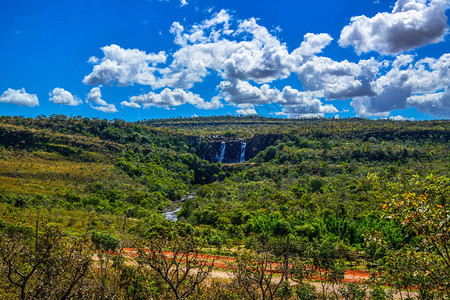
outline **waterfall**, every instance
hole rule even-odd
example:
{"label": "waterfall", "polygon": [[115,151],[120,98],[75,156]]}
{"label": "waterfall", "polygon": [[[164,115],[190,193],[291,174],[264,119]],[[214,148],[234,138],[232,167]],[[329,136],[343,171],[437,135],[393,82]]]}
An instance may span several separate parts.
{"label": "waterfall", "polygon": [[219,161],[220,162],[222,163],[225,155],[226,144],[225,142],[221,142],[220,152]]}
{"label": "waterfall", "polygon": [[245,160],[245,154],[246,146],[246,142],[242,142],[241,145],[240,161],[238,162],[243,163]]}

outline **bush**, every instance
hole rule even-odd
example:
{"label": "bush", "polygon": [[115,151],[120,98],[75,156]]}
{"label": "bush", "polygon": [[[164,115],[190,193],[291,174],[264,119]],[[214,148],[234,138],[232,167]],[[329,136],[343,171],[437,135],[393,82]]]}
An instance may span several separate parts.
{"label": "bush", "polygon": [[392,294],[393,293],[388,292],[383,286],[379,285],[374,285],[376,286],[373,286],[371,291],[370,294],[370,299],[377,300],[384,300],[393,299]]}
{"label": "bush", "polygon": [[349,283],[341,286],[338,289],[339,293],[342,297],[343,299],[350,300],[357,300],[364,299],[366,295],[366,289],[364,286],[360,286],[357,284],[353,283]]}
{"label": "bush", "polygon": [[284,220],[280,220],[276,222],[274,228],[274,235],[277,236],[285,236],[289,234],[291,230],[290,225],[289,223]]}
{"label": "bush", "polygon": [[120,240],[114,236],[107,233],[97,231],[93,231],[91,235],[91,240],[95,246],[97,250],[108,251],[115,251],[119,245]]}
{"label": "bush", "polygon": [[299,300],[313,300],[317,299],[316,292],[316,290],[314,286],[304,283],[305,284],[300,284],[295,287],[295,293],[297,296]]}

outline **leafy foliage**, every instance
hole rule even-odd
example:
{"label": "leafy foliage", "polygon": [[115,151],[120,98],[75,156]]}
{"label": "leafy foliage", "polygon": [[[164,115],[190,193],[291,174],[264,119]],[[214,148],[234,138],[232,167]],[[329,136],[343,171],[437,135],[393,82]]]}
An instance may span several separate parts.
{"label": "leafy foliage", "polygon": [[[448,176],[450,129],[446,120],[396,122],[391,120],[343,119],[311,119],[291,120],[255,117],[217,117],[181,118],[132,122],[52,115],[29,118],[0,116],[0,230],[5,248],[1,271],[7,270],[9,255],[17,253],[13,267],[26,277],[37,261],[27,260],[28,256],[38,259],[42,253],[46,257],[31,274],[24,290],[27,298],[38,291],[44,272],[39,269],[52,260],[62,282],[70,282],[70,274],[84,261],[82,248],[96,250],[88,269],[69,293],[80,300],[96,293],[101,298],[139,299],[177,297],[168,280],[149,264],[151,258],[165,261],[164,257],[141,252],[141,267],[129,265],[121,250],[147,241],[145,248],[150,249],[150,241],[159,247],[160,254],[178,245],[181,259],[205,251],[230,255],[238,252],[238,263],[232,267],[244,276],[230,284],[222,282],[214,289],[205,287],[204,280],[197,280],[191,271],[179,284],[178,297],[195,297],[200,299],[256,297],[313,299],[318,296],[351,299],[363,298],[388,299],[390,292],[378,284],[387,284],[411,297],[443,297],[449,286]],[[351,266],[380,272],[374,284],[365,294],[354,286],[342,286],[343,270]],[[42,243],[55,245],[47,252],[32,245],[45,240],[44,226],[37,233],[33,221],[39,215],[47,215],[59,231],[51,231],[57,240]],[[245,163],[223,164],[209,160],[223,141],[234,158],[246,141]],[[283,271],[262,285],[250,280],[265,272],[254,263],[260,261],[281,264]],[[13,283],[5,277],[0,292],[10,298],[22,292],[21,276],[14,272]],[[63,268],[65,247],[76,257],[73,264]],[[165,220],[162,212],[177,211],[178,224]],[[322,278],[317,291],[307,284],[318,278]],[[258,294],[245,292],[250,285],[258,288]],[[288,284],[287,277],[300,283],[296,288]],[[187,268],[177,261],[179,273]],[[62,293],[63,289],[55,288],[46,292]],[[259,278],[268,278],[270,272]]]}

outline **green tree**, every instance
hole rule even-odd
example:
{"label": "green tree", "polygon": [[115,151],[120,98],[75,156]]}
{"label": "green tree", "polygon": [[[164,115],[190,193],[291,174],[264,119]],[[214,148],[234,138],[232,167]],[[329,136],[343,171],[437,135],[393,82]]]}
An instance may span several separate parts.
{"label": "green tree", "polygon": [[10,284],[9,288],[16,294],[19,299],[67,299],[74,298],[82,285],[82,281],[88,273],[91,265],[91,256],[90,252],[84,249],[84,243],[81,241],[65,238],[59,228],[52,225],[45,225],[39,232],[36,227],[36,235],[32,237],[27,237],[19,234],[9,235],[0,233],[0,271]]}
{"label": "green tree", "polygon": [[445,291],[450,296],[450,207],[448,201],[450,194],[449,178],[444,176],[438,177],[432,175],[422,180],[418,177],[413,177],[410,182],[424,191],[422,193],[412,192],[400,193],[394,196],[392,200],[384,206],[388,217],[399,220],[403,226],[412,230],[415,234],[418,242],[416,246],[406,245],[402,250],[406,255],[406,262],[423,272],[424,276],[429,278],[434,282],[437,291]]}
{"label": "green tree", "polygon": [[[253,251],[249,250],[241,252],[236,258],[236,261],[229,264],[231,272],[230,272],[234,285],[240,290],[244,290],[246,297],[255,300],[275,299],[277,296],[277,291],[281,288],[283,283],[287,278],[287,273],[284,269],[284,264],[272,254],[268,251]],[[274,275],[281,272],[281,276],[276,276]]]}
{"label": "green tree", "polygon": [[151,268],[166,285],[165,291],[161,291],[161,294],[174,299],[187,299],[195,290],[210,274],[215,262],[209,262],[201,257],[200,251],[203,247],[204,243],[191,234],[180,234],[177,232],[162,231],[151,235],[145,240],[142,246],[138,251],[138,255],[136,260],[140,268]]}

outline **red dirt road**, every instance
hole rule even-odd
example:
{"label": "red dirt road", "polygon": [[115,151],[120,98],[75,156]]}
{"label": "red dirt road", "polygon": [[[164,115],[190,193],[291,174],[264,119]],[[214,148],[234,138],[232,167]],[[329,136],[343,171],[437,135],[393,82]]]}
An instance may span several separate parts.
{"label": "red dirt road", "polygon": [[[210,261],[211,265],[214,261],[214,267],[219,269],[226,270],[230,269],[229,263],[234,261],[236,258],[225,256],[210,255],[204,254],[200,254],[197,258]],[[360,270],[346,269],[343,282],[350,283],[362,283],[371,276],[369,271]],[[137,249],[131,248],[125,248],[121,250],[125,256],[132,257],[137,257]],[[165,252],[165,255],[169,256],[169,257],[174,255],[170,252]]]}

